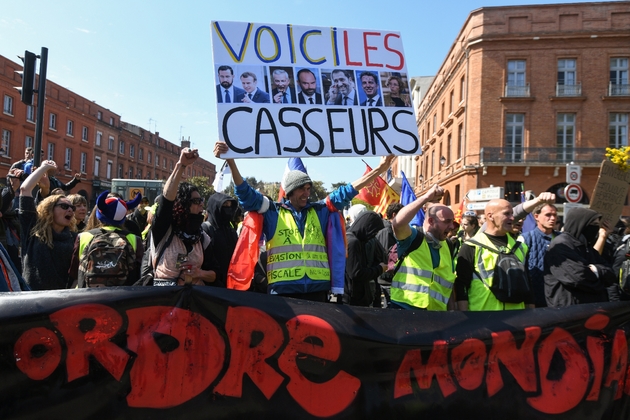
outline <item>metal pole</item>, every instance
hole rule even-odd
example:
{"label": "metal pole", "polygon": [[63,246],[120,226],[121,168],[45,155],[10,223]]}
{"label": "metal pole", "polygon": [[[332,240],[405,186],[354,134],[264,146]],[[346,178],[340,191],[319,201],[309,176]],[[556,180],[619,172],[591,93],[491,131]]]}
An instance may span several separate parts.
{"label": "metal pole", "polygon": [[39,75],[39,83],[37,93],[38,100],[37,103],[37,111],[35,135],[34,154],[34,159],[33,166],[37,167],[40,166],[41,161],[42,135],[44,120],[44,109],[46,94],[46,82],[47,62],[48,50],[46,47],[42,47],[41,49]]}

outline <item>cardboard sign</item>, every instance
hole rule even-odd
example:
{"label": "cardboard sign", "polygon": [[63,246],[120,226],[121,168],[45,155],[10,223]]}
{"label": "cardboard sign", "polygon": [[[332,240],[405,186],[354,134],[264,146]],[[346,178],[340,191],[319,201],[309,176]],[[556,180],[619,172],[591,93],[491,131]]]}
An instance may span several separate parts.
{"label": "cardboard sign", "polygon": [[608,160],[604,160],[601,165],[600,172],[597,183],[594,189],[590,205],[590,208],[603,215],[602,221],[606,221],[613,226],[617,223],[622,212],[627,196],[630,183],[630,172],[625,172],[620,169],[613,163]]}
{"label": "cardboard sign", "polygon": [[367,156],[421,154],[401,38],[398,32],[285,25],[213,21],[211,26],[219,133],[219,138],[228,144],[230,151],[223,157],[244,158],[268,157]]}

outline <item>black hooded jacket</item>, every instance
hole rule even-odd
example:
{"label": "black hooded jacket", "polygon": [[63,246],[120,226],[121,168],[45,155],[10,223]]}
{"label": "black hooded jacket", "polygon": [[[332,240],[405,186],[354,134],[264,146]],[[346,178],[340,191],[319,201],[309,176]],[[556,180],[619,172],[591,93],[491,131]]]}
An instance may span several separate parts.
{"label": "black hooded jacket", "polygon": [[344,302],[352,305],[363,306],[368,306],[373,300],[372,292],[370,286],[370,280],[376,280],[379,275],[383,273],[378,261],[374,261],[373,255],[367,255],[374,252],[373,247],[368,246],[368,242],[373,239],[379,231],[383,229],[383,222],[380,216],[376,213],[372,211],[367,211],[360,214],[347,232],[348,250],[348,257],[346,262],[345,275]]}
{"label": "black hooded jacket", "polygon": [[[210,285],[220,287],[226,287],[227,281],[227,274],[231,258],[237,242],[238,238],[236,231],[232,226],[231,221],[238,204],[236,200],[232,197],[221,193],[215,193],[209,198],[207,207],[208,221],[202,224],[202,228],[210,237],[212,242],[214,254],[219,266],[216,280]],[[228,215],[222,207],[226,201],[232,201],[231,207],[232,213]]]}
{"label": "black hooded jacket", "polygon": [[[544,258],[545,297],[548,307],[563,307],[576,304],[608,301],[606,287],[612,284],[616,279],[614,272],[601,255],[593,248],[598,236],[600,215],[593,210],[582,208],[571,209],[564,227],[564,234],[555,237],[551,242]],[[596,268],[597,274],[589,267],[590,264]]]}

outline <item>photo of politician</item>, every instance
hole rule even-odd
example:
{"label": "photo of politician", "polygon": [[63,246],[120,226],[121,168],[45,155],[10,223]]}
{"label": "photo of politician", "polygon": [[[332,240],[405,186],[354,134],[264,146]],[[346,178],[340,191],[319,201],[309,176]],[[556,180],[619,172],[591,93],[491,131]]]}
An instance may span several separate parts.
{"label": "photo of politician", "polygon": [[308,104],[312,105],[316,104],[323,105],[321,90],[321,85],[318,78],[318,70],[309,68],[297,68],[297,74],[298,100],[298,104]]}
{"label": "photo of politician", "polygon": [[272,103],[283,104],[297,104],[297,98],[293,75],[293,69],[290,67],[274,67],[270,67],[272,88],[271,99]]}
{"label": "photo of politician", "polygon": [[403,73],[391,72],[380,72],[381,80],[384,82],[382,87],[384,103],[386,107],[411,107],[412,105],[409,93],[407,75]]}
{"label": "photo of politician", "polygon": [[368,71],[357,71],[359,91],[360,105],[370,107],[383,107],[383,102],[380,91],[379,86],[378,74],[376,72]]}
{"label": "photo of politician", "polygon": [[356,89],[354,72],[351,70],[334,68],[330,70],[322,70],[322,79],[325,86],[327,81],[330,83],[330,87],[326,91],[325,103],[328,105],[354,106],[359,105],[359,97]]}
{"label": "photo of politician", "polygon": [[219,83],[217,86],[217,103],[269,103],[271,99],[269,93],[269,80],[268,69],[264,66],[240,65],[217,65],[217,76]]}

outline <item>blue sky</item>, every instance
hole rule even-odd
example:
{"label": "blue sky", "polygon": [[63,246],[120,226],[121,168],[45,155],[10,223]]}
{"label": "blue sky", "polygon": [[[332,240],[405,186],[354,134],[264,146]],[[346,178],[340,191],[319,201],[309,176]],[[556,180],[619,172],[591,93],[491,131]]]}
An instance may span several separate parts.
{"label": "blue sky", "polygon": [[[221,1],[155,1],[113,0],[106,2],[64,0],[4,1],[0,13],[0,54],[14,60],[26,50],[38,53],[43,45],[49,49],[48,79],[119,114],[124,121],[155,131],[168,140],[178,144],[180,136],[189,137],[202,156],[220,166],[222,162],[211,154],[218,135],[210,31],[211,20],[221,20],[385,30],[394,30],[401,33],[410,76],[429,76],[435,74],[470,12],[481,7],[548,3],[540,1],[516,0],[445,0],[438,2],[404,0],[392,3],[371,0],[319,1],[291,0],[268,2],[244,0],[235,2]],[[312,178],[323,181],[328,189],[333,182],[350,182],[361,176],[365,168],[360,158],[309,158],[303,160]],[[287,159],[247,159],[238,162],[243,175],[270,182],[281,179]],[[378,162],[378,158],[367,158],[367,162],[374,167]],[[573,0],[553,3],[577,3],[585,1]]]}

